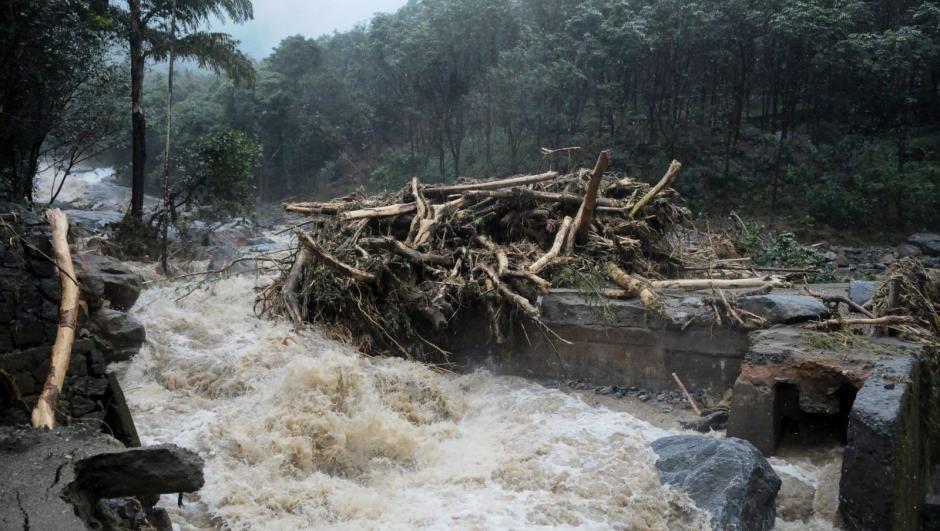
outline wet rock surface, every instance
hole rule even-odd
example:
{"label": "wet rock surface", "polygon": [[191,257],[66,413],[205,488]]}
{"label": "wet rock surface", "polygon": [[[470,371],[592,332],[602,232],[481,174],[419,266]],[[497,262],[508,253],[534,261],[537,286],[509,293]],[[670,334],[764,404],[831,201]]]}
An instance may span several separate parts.
{"label": "wet rock surface", "polygon": [[686,492],[698,506],[710,514],[713,528],[725,530],[767,530],[773,528],[776,514],[775,500],[782,482],[769,463],[753,445],[740,439],[721,439],[692,435],[682,435],[662,438],[653,442],[652,447],[658,457],[656,464],[663,483]]}
{"label": "wet rock surface", "polygon": [[767,324],[795,323],[813,320],[828,316],[829,312],[825,305],[817,298],[808,296],[781,294],[770,294],[738,298],[737,302],[740,307],[746,311],[753,313],[767,320]]}
{"label": "wet rock surface", "polygon": [[917,233],[909,236],[907,243],[917,246],[925,254],[932,256],[940,256],[940,234],[928,233]]}
{"label": "wet rock surface", "polygon": [[165,511],[153,507],[153,498],[144,495],[196,490],[202,485],[202,461],[191,452],[172,446],[127,450],[117,441],[94,430],[80,427],[68,427],[46,430],[0,426],[0,470],[4,470],[4,481],[0,482],[0,529],[83,530],[90,528],[104,529],[170,529]]}
{"label": "wet rock surface", "polygon": [[92,493],[99,498],[110,498],[122,496],[138,496],[177,492],[193,492],[201,488],[204,483],[202,458],[190,451],[173,445],[161,445],[99,454],[75,461],[75,488]]}
{"label": "wet rock surface", "polygon": [[926,456],[926,435],[920,410],[922,388],[920,363],[914,356],[899,356],[878,367],[859,392],[849,419],[847,444],[845,449],[840,487],[840,507],[846,529],[915,529],[920,527],[923,501],[929,489]]}
{"label": "wet rock surface", "polygon": [[146,332],[143,324],[134,317],[123,312],[106,308],[100,308],[90,319],[89,327],[99,340],[107,346],[105,352],[106,362],[113,362],[125,361],[138,352],[146,339]]}
{"label": "wet rock surface", "polygon": [[83,300],[93,309],[102,306],[106,300],[112,309],[124,311],[129,310],[139,297],[143,282],[142,277],[120,262],[112,258],[93,254],[86,254],[74,257],[75,269],[83,288],[82,293]]}
{"label": "wet rock surface", "polygon": [[866,281],[854,280],[849,283],[849,299],[853,302],[861,306],[863,306],[872,299],[877,289],[877,283],[872,281]]}

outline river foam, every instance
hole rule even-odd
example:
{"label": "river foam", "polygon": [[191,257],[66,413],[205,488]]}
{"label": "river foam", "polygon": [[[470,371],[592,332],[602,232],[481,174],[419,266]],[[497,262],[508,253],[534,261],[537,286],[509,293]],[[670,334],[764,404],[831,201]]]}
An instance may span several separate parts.
{"label": "river foam", "polygon": [[406,360],[366,357],[313,331],[296,332],[286,325],[253,317],[254,287],[265,280],[240,277],[222,280],[207,291],[198,291],[181,300],[173,285],[145,290],[133,313],[147,325],[148,345],[119,372],[144,443],[176,443],[199,452],[206,461],[206,486],[173,516],[182,528],[279,529],[331,528],[352,529],[461,528],[706,529],[707,518],[686,496],[660,486],[649,441],[666,433],[627,414],[590,406],[578,398],[522,380],[479,372],[467,375],[442,374]]}

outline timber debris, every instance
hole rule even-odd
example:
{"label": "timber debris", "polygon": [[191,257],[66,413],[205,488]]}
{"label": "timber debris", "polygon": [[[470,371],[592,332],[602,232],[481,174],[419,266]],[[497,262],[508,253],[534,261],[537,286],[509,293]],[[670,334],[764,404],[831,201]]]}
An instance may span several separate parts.
{"label": "timber debris", "polygon": [[428,340],[449,327],[460,308],[478,307],[481,315],[489,316],[494,341],[503,341],[513,316],[540,322],[539,297],[553,288],[594,286],[598,293],[608,285],[611,270],[634,276],[635,284],[620,285],[637,291],[654,310],[658,308],[656,293],[641,288],[656,280],[674,276],[684,267],[671,238],[675,228],[685,223],[689,213],[670,184],[682,167],[675,160],[656,186],[608,171],[611,154],[602,151],[594,167],[563,174],[554,171],[495,180],[462,179],[446,186],[426,185],[414,179],[401,190],[370,196],[359,193],[325,202],[284,203],[284,209],[311,218],[294,229],[298,244],[293,262],[259,299],[265,311],[299,322],[317,322],[335,336],[351,340],[368,353],[389,353],[429,361],[446,361],[446,352]]}
{"label": "timber debris", "polygon": [[[610,171],[610,152],[600,152],[594,167],[565,174],[553,171],[493,180],[462,179],[444,186],[422,184],[416,178],[400,190],[369,196],[361,192],[325,202],[285,202],[284,209],[310,217],[293,228],[298,242],[293,259],[283,267],[282,275],[258,297],[263,312],[302,322],[318,323],[333,337],[351,341],[366,353],[398,355],[435,363],[447,361],[447,352],[433,341],[454,325],[460,309],[490,319],[491,338],[497,345],[507,340],[514,319],[528,319],[556,340],[565,341],[541,322],[540,297],[554,289],[573,288],[589,291],[602,298],[639,297],[652,312],[664,314],[662,290],[772,289],[781,285],[783,279],[751,272],[698,271],[698,278],[676,278],[694,269],[689,266],[713,262],[720,253],[713,249],[713,239],[703,239],[703,244],[690,246],[675,234],[688,228],[689,213],[671,185],[682,165],[674,160],[656,186]],[[735,323],[747,321],[725,300],[721,312],[736,314]]]}

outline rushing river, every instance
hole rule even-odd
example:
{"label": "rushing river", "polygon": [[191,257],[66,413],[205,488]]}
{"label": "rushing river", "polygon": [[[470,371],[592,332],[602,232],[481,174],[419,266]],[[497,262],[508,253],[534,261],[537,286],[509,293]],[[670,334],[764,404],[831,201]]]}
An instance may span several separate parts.
{"label": "rushing river", "polygon": [[[603,529],[708,529],[707,518],[684,494],[661,486],[649,442],[672,432],[653,426],[622,410],[589,404],[580,397],[517,378],[495,376],[486,372],[458,375],[436,372],[422,365],[398,359],[369,358],[310,329],[297,331],[287,324],[257,318],[253,313],[255,289],[269,280],[250,275],[224,279],[180,299],[189,290],[179,283],[168,283],[152,278],[132,312],[146,325],[148,342],[133,360],[116,367],[144,444],[175,443],[198,452],[205,459],[206,486],[197,494],[186,496],[183,509],[175,509],[176,496],[163,500],[181,529],[485,529],[558,528]],[[59,198],[75,221],[94,228],[118,219],[130,196],[108,169],[84,169],[71,177]],[[820,519],[818,514],[834,512],[836,489],[822,487],[795,505],[817,514],[806,522],[777,520],[778,529],[831,529],[830,518]],[[837,461],[825,456],[815,462],[802,457],[771,460],[777,470],[813,487],[825,483],[824,465],[837,470]],[[43,174],[39,182],[51,189],[51,175]]]}
{"label": "rushing river", "polygon": [[206,485],[175,518],[183,528],[292,529],[327,527],[358,529],[445,528],[500,529],[542,526],[594,529],[703,529],[707,519],[685,496],[660,486],[649,441],[667,433],[624,413],[591,406],[579,398],[516,378],[498,377],[482,372],[461,376],[437,373],[419,364],[397,359],[368,358],[313,331],[296,332],[285,324],[258,319],[252,313],[256,280],[249,275],[220,281],[209,291],[198,291],[177,302],[180,293],[171,286],[151,288],[144,293],[133,312],[147,325],[148,344],[122,372],[122,381],[143,441],[148,444],[171,442],[196,450],[206,460]]}

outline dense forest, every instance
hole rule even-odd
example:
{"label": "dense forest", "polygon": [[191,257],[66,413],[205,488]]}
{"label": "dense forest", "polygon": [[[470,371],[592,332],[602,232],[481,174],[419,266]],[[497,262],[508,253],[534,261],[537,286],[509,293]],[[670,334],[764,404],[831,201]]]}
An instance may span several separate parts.
{"label": "dense forest", "polygon": [[[238,198],[253,194],[260,202],[352,192],[360,184],[371,190],[399,186],[415,175],[427,182],[449,181],[459,176],[504,176],[552,165],[589,164],[601,149],[612,148],[612,167],[652,182],[672,158],[683,161],[686,168],[678,185],[696,210],[718,213],[732,209],[842,227],[924,227],[940,220],[940,2],[915,0],[413,0],[397,12],[381,15],[350,31],[312,39],[291,36],[251,69],[229,38],[198,54],[199,38],[180,48],[181,55],[215,71],[177,67],[172,103],[171,165],[164,166],[167,114],[167,43],[176,23],[163,12],[154,17],[144,45],[149,68],[141,86],[146,137],[147,168],[136,161],[150,191],[159,195],[166,170],[175,196],[227,198],[229,208],[248,204]],[[2,194],[39,201],[15,175],[35,173],[38,160],[70,160],[71,151],[120,167],[131,181],[131,55],[121,9],[97,2],[54,0],[22,17],[21,28],[51,48],[31,51],[48,59],[25,67],[5,54],[0,67],[4,112],[0,133],[0,166],[21,168],[3,180]],[[34,83],[55,96],[16,117],[45,119],[45,134],[18,140],[8,112]],[[220,13],[238,21],[251,17],[243,2],[179,2],[213,7],[193,10],[181,30],[197,36],[201,25]],[[542,156],[541,148],[582,147],[571,155]]]}

